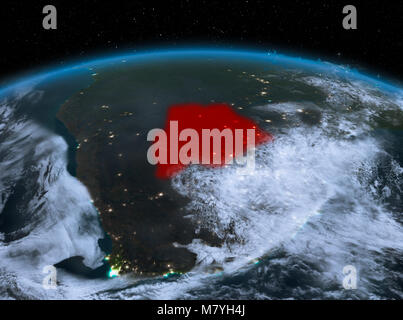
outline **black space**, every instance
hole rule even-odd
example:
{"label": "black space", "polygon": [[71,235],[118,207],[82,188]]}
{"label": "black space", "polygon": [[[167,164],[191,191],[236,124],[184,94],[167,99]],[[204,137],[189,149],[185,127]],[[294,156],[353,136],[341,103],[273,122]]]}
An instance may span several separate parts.
{"label": "black space", "polygon": [[[91,0],[83,1],[37,0],[33,1],[3,0],[0,4],[1,50],[0,56],[0,78],[4,79],[22,72],[43,67],[50,64],[62,64],[89,56],[134,50],[141,51],[149,48],[203,46],[222,48],[236,48],[243,47],[285,53],[346,64],[364,71],[401,81],[403,66],[401,59],[403,44],[403,1],[397,1],[284,1],[234,1],[195,1],[151,1],[128,0],[100,1]],[[349,3],[355,5],[358,13],[358,30],[343,30],[342,25],[342,8]],[[44,30],[42,26],[42,8],[47,4],[56,5],[58,16],[58,30]]]}

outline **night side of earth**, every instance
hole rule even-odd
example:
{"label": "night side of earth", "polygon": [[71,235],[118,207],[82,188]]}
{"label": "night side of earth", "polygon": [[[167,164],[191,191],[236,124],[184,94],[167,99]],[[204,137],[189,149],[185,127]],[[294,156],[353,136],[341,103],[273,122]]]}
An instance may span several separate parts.
{"label": "night side of earth", "polygon": [[[94,205],[98,210],[102,224],[112,243],[112,247],[106,258],[112,269],[112,274],[132,273],[147,276],[188,272],[201,262],[192,247],[196,242],[212,248],[230,247],[245,240],[235,227],[240,221],[231,220],[223,227],[210,216],[203,216],[214,200],[204,199],[196,206],[191,205],[192,191],[187,183],[178,181],[187,179],[188,172],[196,168],[202,172],[210,170],[225,170],[225,168],[202,168],[199,164],[177,176],[174,182],[169,179],[157,179],[156,168],[147,161],[147,149],[151,146],[146,134],[152,129],[164,127],[169,108],[173,105],[192,103],[205,106],[216,103],[224,103],[240,115],[255,121],[264,131],[281,135],[293,128],[312,128],[322,125],[324,109],[332,110],[331,95],[309,79],[314,74],[322,75],[320,70],[311,70],[312,65],[302,66],[272,61],[255,60],[240,56],[186,55],[134,60],[122,60],[89,68],[93,81],[89,86],[78,91],[61,106],[57,117],[74,137],[77,143],[75,154],[77,164],[76,177],[88,188]],[[220,270],[223,262],[212,259],[209,264],[213,270]],[[387,117],[393,118],[394,111],[380,111],[384,114],[379,119],[379,124]],[[224,261],[230,262],[237,258],[236,248]],[[353,102],[345,108],[361,108],[360,103]],[[249,208],[253,211],[261,210],[259,202]],[[331,135],[349,136],[342,130]],[[181,192],[173,184],[189,189]],[[296,105],[287,104],[292,100]]]}
{"label": "night side of earth", "polygon": [[[385,82],[342,66],[268,52],[258,52],[191,49],[120,55],[71,65],[25,78],[0,91],[0,296],[30,298],[203,299],[378,299],[401,298],[403,228],[401,195],[403,176],[403,91],[398,83]],[[220,133],[241,130],[255,133],[254,167],[245,166],[236,159],[249,150],[249,136],[234,137],[235,148],[227,152],[225,136],[218,148],[203,149],[205,129]],[[359,273],[357,290],[344,290],[342,278],[345,265],[354,266]],[[47,266],[57,267],[58,290],[42,290],[43,269]],[[163,146],[149,158],[149,153],[160,141]],[[159,132],[158,141],[149,138],[151,132]],[[171,155],[179,156],[180,163],[173,162]],[[179,138],[186,131],[190,140]],[[213,157],[223,162],[210,164]],[[186,145],[190,153],[181,152]]]}
{"label": "night side of earth", "polygon": [[[191,270],[196,262],[196,255],[184,247],[197,237],[212,246],[220,246],[232,236],[220,237],[197,221],[188,218],[191,213],[186,208],[187,199],[170,188],[170,182],[155,178],[155,168],[146,161],[147,148],[151,145],[146,138],[148,130],[164,127],[168,108],[174,104],[195,103],[206,105],[213,103],[227,103],[238,113],[247,115],[253,119],[253,110],[249,107],[266,103],[271,99],[278,102],[291,98],[286,89],[287,84],[280,81],[271,85],[268,70],[275,74],[280,72],[278,67],[270,64],[265,65],[259,62],[203,56],[201,57],[167,58],[160,60],[133,62],[122,61],[107,67],[92,68],[93,83],[75,94],[60,108],[57,116],[75,138],[78,144],[76,152],[77,166],[76,176],[88,188],[95,206],[99,211],[102,224],[112,241],[112,251],[107,258],[113,269],[121,273],[130,272],[153,275],[175,272],[185,272]],[[300,98],[316,90],[302,83],[293,95]],[[308,123],[318,121],[319,111],[312,111],[301,115],[301,120]],[[274,116],[270,122],[279,123],[287,120]],[[266,129],[269,124],[262,122]]]}

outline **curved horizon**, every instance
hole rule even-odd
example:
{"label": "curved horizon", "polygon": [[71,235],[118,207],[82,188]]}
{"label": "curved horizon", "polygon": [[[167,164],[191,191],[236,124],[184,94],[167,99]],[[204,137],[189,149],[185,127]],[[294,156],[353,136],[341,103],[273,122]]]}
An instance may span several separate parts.
{"label": "curved horizon", "polygon": [[[326,61],[327,60],[315,60],[299,56],[292,56],[272,51],[263,51],[240,49],[215,49],[206,47],[197,49],[188,47],[190,48],[170,49],[163,49],[147,50],[136,52],[121,52],[116,54],[106,55],[88,55],[87,58],[79,59],[70,59],[68,63],[64,66],[52,64],[28,71],[22,75],[17,75],[14,77],[8,77],[10,79],[9,84],[0,89],[0,96],[18,87],[35,82],[39,82],[48,78],[84,68],[94,67],[108,63],[112,63],[121,60],[131,60],[144,59],[149,60],[155,58],[176,58],[180,55],[187,55],[191,56],[198,55],[233,56],[240,56],[254,60],[263,60],[274,63],[277,61],[285,64],[290,63],[312,68],[325,69],[328,71],[332,71],[339,75],[348,75],[364,81],[370,82],[377,86],[392,92],[402,92],[402,85],[398,79],[380,79],[373,75],[356,70],[344,65]],[[7,77],[2,81],[7,81]]]}

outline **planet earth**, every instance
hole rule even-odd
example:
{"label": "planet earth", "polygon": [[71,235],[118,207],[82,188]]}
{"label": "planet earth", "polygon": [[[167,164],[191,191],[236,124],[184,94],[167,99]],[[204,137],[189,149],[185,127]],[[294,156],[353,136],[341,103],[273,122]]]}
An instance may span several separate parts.
{"label": "planet earth", "polygon": [[[362,74],[345,66],[272,53],[214,50],[176,50],[122,55],[73,64],[8,82],[0,91],[0,297],[15,299],[94,299],[154,299],[403,299],[402,163],[403,159],[403,90],[400,85]],[[159,179],[155,174],[156,167],[147,162],[147,134],[151,129],[164,127],[168,109],[173,105],[186,103],[208,104],[225,103],[241,116],[252,120],[275,138],[272,142],[256,146],[256,169],[241,175],[235,166],[212,168],[193,164],[170,179]],[[43,288],[45,266],[56,266],[57,286],[52,291]],[[354,288],[344,286],[347,270],[354,270]]]}

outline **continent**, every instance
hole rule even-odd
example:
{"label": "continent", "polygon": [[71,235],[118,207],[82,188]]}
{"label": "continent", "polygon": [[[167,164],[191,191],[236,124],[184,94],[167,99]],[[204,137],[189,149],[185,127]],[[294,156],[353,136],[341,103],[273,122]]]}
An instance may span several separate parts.
{"label": "continent", "polygon": [[[165,127],[169,107],[178,104],[198,103],[202,105],[226,102],[229,108],[253,121],[260,118],[261,111],[251,107],[269,102],[267,95],[271,77],[277,77],[282,69],[269,65],[266,70],[259,65],[248,61],[241,63],[236,57],[232,60],[204,57],[199,59],[172,59],[143,61],[136,63],[120,63],[92,69],[93,83],[68,99],[59,110],[57,116],[76,140],[77,146],[75,158],[77,163],[76,176],[89,190],[94,206],[98,209],[103,228],[112,240],[112,248],[108,258],[113,269],[120,273],[131,272],[144,275],[155,275],[173,272],[187,272],[196,265],[196,254],[186,247],[196,239],[213,247],[223,246],[224,240],[196,219],[192,219],[195,213],[188,208],[189,199],[174,190],[169,179],[159,179],[156,175],[156,168],[147,161],[147,151],[150,145],[146,135],[152,129]],[[281,83],[276,97],[273,93],[271,98],[280,101],[293,98],[301,100],[313,90],[301,83],[301,88],[290,93]],[[281,118],[274,118],[270,125],[287,121]]]}

